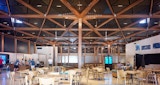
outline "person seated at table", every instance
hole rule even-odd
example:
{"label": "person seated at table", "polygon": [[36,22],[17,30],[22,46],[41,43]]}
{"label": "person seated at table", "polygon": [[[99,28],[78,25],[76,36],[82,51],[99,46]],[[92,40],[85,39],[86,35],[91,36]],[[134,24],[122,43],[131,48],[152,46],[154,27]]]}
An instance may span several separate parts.
{"label": "person seated at table", "polygon": [[133,69],[131,63],[130,65],[129,60],[126,64],[127,67],[126,70],[132,70]]}
{"label": "person seated at table", "polygon": [[118,70],[122,69],[123,63],[122,65],[119,61],[117,64],[117,70]]}

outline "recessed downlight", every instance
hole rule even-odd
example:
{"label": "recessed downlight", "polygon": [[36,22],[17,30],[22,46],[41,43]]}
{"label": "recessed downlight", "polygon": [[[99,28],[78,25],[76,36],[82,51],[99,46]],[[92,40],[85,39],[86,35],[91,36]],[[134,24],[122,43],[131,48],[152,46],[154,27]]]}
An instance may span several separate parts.
{"label": "recessed downlight", "polygon": [[35,32],[32,32],[32,34],[35,34]]}
{"label": "recessed downlight", "polygon": [[153,33],[157,32],[158,31],[153,31]]}
{"label": "recessed downlight", "polygon": [[3,22],[3,24],[7,24],[7,22]]}
{"label": "recessed downlight", "polygon": [[118,7],[123,7],[123,5],[119,4]]}
{"label": "recessed downlight", "polygon": [[61,8],[63,6],[59,5],[56,5],[57,8]]}
{"label": "recessed downlight", "polygon": [[129,23],[124,23],[122,24],[127,25]]}
{"label": "recessed downlight", "polygon": [[38,4],[37,7],[42,7],[42,5],[40,4]]}
{"label": "recessed downlight", "polygon": [[36,25],[39,23],[35,22],[33,23]]}
{"label": "recessed downlight", "polygon": [[7,32],[7,34],[11,34],[11,32]]}
{"label": "recessed downlight", "polygon": [[154,22],[154,24],[158,24],[158,22]]}
{"label": "recessed downlight", "polygon": [[132,33],[128,32],[127,35],[128,33],[128,35]]}

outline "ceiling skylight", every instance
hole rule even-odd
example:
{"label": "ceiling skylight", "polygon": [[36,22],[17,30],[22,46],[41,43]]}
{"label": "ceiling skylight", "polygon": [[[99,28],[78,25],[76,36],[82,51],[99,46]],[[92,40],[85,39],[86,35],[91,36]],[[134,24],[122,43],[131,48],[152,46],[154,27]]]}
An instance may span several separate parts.
{"label": "ceiling skylight", "polygon": [[14,23],[19,23],[19,24],[23,23],[23,22],[17,19],[11,17],[11,22]]}
{"label": "ceiling skylight", "polygon": [[150,22],[150,18],[145,18],[147,19],[144,19],[140,21],[139,20],[139,24],[143,24],[148,23]]}
{"label": "ceiling skylight", "polygon": [[139,20],[139,24],[145,24],[146,23],[146,19],[144,19],[140,21]]}

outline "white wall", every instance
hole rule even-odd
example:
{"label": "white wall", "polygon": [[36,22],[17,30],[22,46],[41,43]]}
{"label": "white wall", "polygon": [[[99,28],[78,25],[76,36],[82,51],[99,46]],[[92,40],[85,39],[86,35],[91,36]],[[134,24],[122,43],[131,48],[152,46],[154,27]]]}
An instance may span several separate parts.
{"label": "white wall", "polygon": [[[160,49],[154,49],[153,47],[153,43],[160,43],[160,35],[156,35],[158,36],[155,36],[141,40],[127,44],[126,45],[126,61],[132,62],[130,63],[133,64],[134,62],[134,55],[137,54],[149,54],[160,53]],[[142,50],[141,46],[145,46],[143,45],[151,45],[151,48],[147,50]],[[136,52],[136,45],[139,45],[140,46],[140,50],[137,50]]]}
{"label": "white wall", "polygon": [[[47,62],[49,61],[47,61],[50,56],[53,60],[54,61],[55,58],[55,61],[57,60],[57,54],[58,56],[57,52],[58,54],[58,49],[56,46],[55,48],[52,46],[37,46],[37,51],[36,49],[37,53],[37,54],[41,55],[40,58],[45,61],[43,62],[48,65]],[[58,62],[52,62],[56,64],[54,65],[58,64],[56,63]],[[42,49],[39,49],[40,48]],[[55,49],[55,50],[54,51],[54,49]],[[42,56],[43,56],[43,57],[42,58]]]}

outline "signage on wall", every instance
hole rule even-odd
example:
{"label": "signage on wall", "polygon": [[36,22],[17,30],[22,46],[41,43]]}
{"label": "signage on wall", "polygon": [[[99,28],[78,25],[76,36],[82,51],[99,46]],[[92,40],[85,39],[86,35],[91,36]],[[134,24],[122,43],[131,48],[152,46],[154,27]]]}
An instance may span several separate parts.
{"label": "signage on wall", "polygon": [[159,48],[160,48],[160,43],[153,43],[153,47],[154,49]]}
{"label": "signage on wall", "polygon": [[151,46],[149,45],[144,45],[143,47],[142,45],[142,50],[147,50],[151,48]]}
{"label": "signage on wall", "polygon": [[140,45],[136,45],[136,51],[140,50]]}

